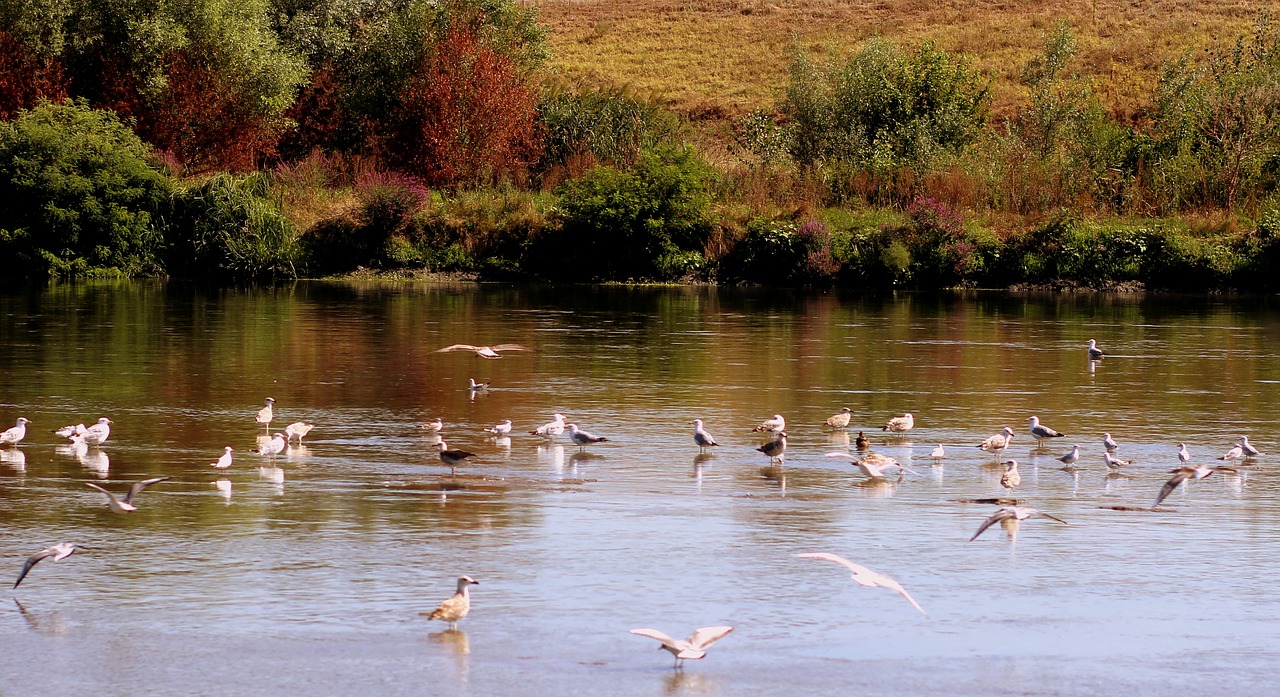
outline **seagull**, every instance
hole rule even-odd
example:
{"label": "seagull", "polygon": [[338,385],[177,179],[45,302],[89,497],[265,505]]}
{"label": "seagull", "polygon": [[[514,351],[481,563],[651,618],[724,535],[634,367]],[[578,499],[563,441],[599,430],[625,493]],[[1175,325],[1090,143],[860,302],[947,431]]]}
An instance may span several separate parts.
{"label": "seagull", "polygon": [[1246,457],[1255,457],[1263,454],[1259,451],[1248,442],[1247,436],[1242,436],[1239,440],[1239,444],[1243,452]]}
{"label": "seagull", "polygon": [[758,426],[753,429],[754,432],[780,433],[785,430],[785,420],[781,414],[775,414],[772,418],[761,422]]}
{"label": "seagull", "polygon": [[497,436],[507,436],[511,433],[512,427],[512,421],[508,419],[501,423],[497,424],[492,427],[484,430],[489,433],[491,433]]}
{"label": "seagull", "polygon": [[418,426],[419,429],[430,431],[441,431],[444,425],[442,420],[438,418]]}
{"label": "seagull", "polygon": [[135,506],[131,504],[132,499],[148,486],[171,479],[168,475],[139,481],[132,484],[127,493],[122,499],[118,499],[114,494],[93,482],[85,482],[86,486],[96,489],[107,496],[109,508],[115,513],[128,513],[136,510]]}
{"label": "seagull", "polygon": [[492,346],[476,346],[465,344],[455,344],[435,351],[433,353],[439,353],[455,351],[472,351],[479,357],[489,359],[498,359],[502,357],[500,352],[509,351],[521,351],[530,350],[526,347],[518,344],[500,344]]}
{"label": "seagull", "polygon": [[1095,339],[1089,339],[1087,352],[1090,360],[1101,360],[1105,355],[1103,350],[1097,347]]}
{"label": "seagull", "polygon": [[852,465],[858,468],[864,475],[873,479],[889,479],[884,475],[884,470],[895,467],[904,472],[912,472],[892,457],[876,453],[869,453],[860,460],[854,460],[850,453],[837,451],[825,454],[829,457],[838,457],[850,459]]}
{"label": "seagull", "polygon": [[871,570],[836,554],[823,552],[821,553],[810,553],[796,554],[795,557],[821,559],[837,563],[852,571],[852,579],[861,586],[868,587],[882,587],[890,589],[901,595],[921,613],[927,615],[925,611],[905,589],[895,580],[890,577]]}
{"label": "seagull", "polygon": [[886,431],[896,433],[904,433],[910,430],[914,427],[914,422],[913,415],[909,412],[900,417],[896,417],[891,419],[882,427],[882,431]]}
{"label": "seagull", "polygon": [[529,432],[530,434],[542,436],[554,439],[556,437],[562,434],[565,429],[565,418],[563,414],[555,413],[552,421]]}
{"label": "seagull", "polygon": [[1122,467],[1128,466],[1132,465],[1132,461],[1115,458],[1108,452],[1104,452],[1104,460],[1107,466],[1110,471],[1117,472]]}
{"label": "seagull", "polygon": [[973,541],[992,525],[1005,520],[1012,520],[1021,521],[1037,515],[1065,524],[1066,521],[1040,511],[1034,508],[1022,506],[1003,506],[985,520],[974,535],[970,538],[969,542]]}
{"label": "seagull", "polygon": [[1162,487],[1152,508],[1156,507],[1185,481],[1192,479],[1198,480],[1206,478],[1218,470],[1235,471],[1232,467],[1211,467],[1204,465],[1196,465],[1194,466],[1184,466],[1169,471],[1174,475]]}
{"label": "seagull", "polygon": [[946,454],[945,450],[942,444],[939,444],[936,448],[931,451],[930,457],[935,460],[941,460],[945,458]]}
{"label": "seagull", "polygon": [[55,434],[68,439],[78,436],[83,436],[87,429],[85,427],[83,423],[72,426],[65,426],[54,431]]}
{"label": "seagull", "polygon": [[271,440],[261,444],[259,447],[251,451],[257,454],[273,458],[285,450],[287,446],[287,441],[283,433],[276,433]]}
{"label": "seagull", "polygon": [[276,400],[270,397],[266,397],[264,401],[266,405],[257,412],[255,417],[255,421],[264,427],[264,430],[269,430],[269,425],[273,418],[273,405]]}
{"label": "seagull", "polygon": [[1018,464],[1016,460],[1010,460],[1005,462],[1006,470],[1001,476],[1000,481],[1000,485],[1012,494],[1013,489],[1020,485],[1021,479],[1018,469]]}
{"label": "seagull", "polygon": [[1118,444],[1112,438],[1111,433],[1103,433],[1103,441],[1104,448],[1107,452],[1114,453],[1118,450]]}
{"label": "seagull", "polygon": [[785,432],[779,432],[774,440],[766,443],[755,449],[769,457],[771,464],[775,459],[781,462],[785,451],[788,437]]}
{"label": "seagull", "polygon": [[1060,433],[1039,423],[1039,419],[1035,415],[1028,418],[1029,424],[1029,432],[1036,440],[1039,447],[1043,445],[1043,440],[1050,438],[1065,437],[1066,434]]}
{"label": "seagull", "polygon": [[458,449],[454,450],[450,450],[444,440],[440,440],[436,445],[439,449],[439,458],[443,463],[451,468],[451,476],[456,476],[455,466],[467,458],[475,456],[475,454],[468,451]]}
{"label": "seagull", "polygon": [[840,412],[831,416],[825,421],[825,425],[830,428],[838,430],[845,429],[849,424],[851,420],[851,410],[847,407],[842,407]]}
{"label": "seagull", "polygon": [[855,441],[856,448],[859,450],[866,450],[870,448],[870,443],[862,431],[860,431]]}
{"label": "seagull", "polygon": [[216,462],[211,463],[211,466],[220,470],[225,470],[232,465],[233,455],[232,457],[233,449],[231,446],[225,446],[224,453]]}
{"label": "seagull", "polygon": [[609,441],[608,437],[599,437],[585,431],[580,430],[576,424],[571,423],[566,425],[571,440],[579,446],[580,451],[584,449],[586,445]]}
{"label": "seagull", "polygon": [[1241,459],[1245,457],[1242,445],[1238,444],[1222,456],[1217,458],[1219,460],[1225,460],[1223,461]]}
{"label": "seagull", "polygon": [[51,557],[53,561],[59,561],[71,555],[78,550],[86,548],[71,542],[63,542],[41,550],[27,558],[22,569],[13,586],[15,590],[34,566],[41,561]]}
{"label": "seagull", "polygon": [[286,441],[290,441],[296,436],[300,445],[303,439],[315,426],[315,424],[304,422],[294,422],[285,427]]}
{"label": "seagull", "polygon": [[987,452],[999,453],[1007,447],[1014,434],[1013,430],[1009,427],[1005,427],[1002,432],[988,438],[976,447]]}
{"label": "seagull", "polygon": [[113,422],[109,418],[101,417],[96,424],[87,428],[82,435],[84,442],[91,446],[98,446],[107,441],[110,434],[110,426]]}
{"label": "seagull", "polygon": [[1179,447],[1178,458],[1180,462],[1184,464],[1189,463],[1192,458],[1189,452],[1184,443],[1179,443]]}
{"label": "seagull", "polygon": [[478,391],[487,390],[491,383],[478,383],[472,378],[468,378],[469,384],[468,389],[472,391]]}
{"label": "seagull", "polygon": [[729,626],[700,627],[685,640],[677,640],[656,629],[646,628],[631,629],[630,633],[658,640],[662,644],[659,650],[665,650],[671,653],[675,658],[674,668],[680,669],[684,660],[697,660],[705,657],[707,648],[712,644],[733,631],[733,627]]}
{"label": "seagull", "polygon": [[429,613],[419,613],[431,620],[439,620],[449,623],[450,630],[456,630],[458,622],[468,614],[470,609],[469,585],[479,585],[479,582],[468,576],[460,576],[457,581],[457,589],[454,595],[440,603],[438,607]]}
{"label": "seagull", "polygon": [[0,445],[9,445],[16,444],[25,438],[27,424],[32,423],[26,417],[21,417],[16,420],[16,425],[0,433]]}
{"label": "seagull", "polygon": [[1072,450],[1066,454],[1056,458],[1056,459],[1064,464],[1068,468],[1074,468],[1080,457],[1080,446],[1076,444],[1072,446]]}
{"label": "seagull", "polygon": [[694,427],[694,434],[693,438],[695,443],[700,447],[700,452],[705,452],[707,447],[716,447],[718,444],[711,435],[704,430],[702,419],[696,419],[691,423]]}

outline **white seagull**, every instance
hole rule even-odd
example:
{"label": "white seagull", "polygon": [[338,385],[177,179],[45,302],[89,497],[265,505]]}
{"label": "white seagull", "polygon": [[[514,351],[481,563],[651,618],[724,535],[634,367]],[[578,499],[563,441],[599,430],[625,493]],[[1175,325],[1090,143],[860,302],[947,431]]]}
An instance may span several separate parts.
{"label": "white seagull", "polygon": [[701,452],[705,452],[707,447],[715,447],[719,445],[710,434],[704,430],[702,419],[696,419],[691,423],[695,427],[693,437],[694,441],[699,447]]}
{"label": "white seagull", "polygon": [[896,459],[879,453],[868,453],[859,460],[853,458],[850,453],[837,451],[827,453],[825,457],[832,457],[849,459],[852,465],[858,468],[864,475],[873,479],[886,480],[890,478],[885,475],[885,469],[896,468],[903,472],[917,473],[900,464]]}
{"label": "white seagull", "polygon": [[758,426],[753,429],[753,432],[764,432],[777,434],[785,430],[785,420],[781,414],[775,414],[771,419],[767,419],[761,422]]}
{"label": "white seagull", "polygon": [[1044,439],[1063,437],[1067,434],[1060,433],[1040,424],[1037,416],[1032,416],[1028,418],[1029,424],[1029,433],[1037,440],[1038,447],[1042,446]]}
{"label": "white seagull", "polygon": [[417,428],[428,431],[438,431],[442,430],[444,425],[442,419],[437,418],[420,425]]}
{"label": "white seagull", "polygon": [[891,418],[882,428],[882,431],[886,431],[896,433],[904,433],[910,430],[914,427],[914,422],[913,415],[907,411],[903,416]]}
{"label": "white seagull", "polygon": [[1191,462],[1191,455],[1184,443],[1179,443],[1179,447],[1178,458],[1181,463],[1185,464]]}
{"label": "white seagull", "polygon": [[490,383],[478,383],[472,378],[468,378],[469,384],[468,389],[472,391],[479,391],[486,390],[490,387]]}
{"label": "white seagull", "polygon": [[973,541],[987,529],[993,525],[1004,520],[1011,520],[1022,521],[1034,516],[1041,516],[1066,525],[1066,521],[1040,511],[1034,508],[1022,506],[1006,506],[999,509],[985,520],[968,542]]}
{"label": "white seagull", "polygon": [[258,411],[255,417],[256,422],[264,427],[264,429],[269,430],[269,425],[273,418],[273,406],[276,400],[267,396],[264,400],[265,406]]}
{"label": "white seagull", "polygon": [[1109,470],[1113,472],[1118,472],[1120,468],[1132,465],[1132,461],[1116,458],[1109,452],[1104,452],[1104,461]]}
{"label": "white seagull", "polygon": [[1099,360],[1103,358],[1105,354],[1103,350],[1097,347],[1095,339],[1088,339],[1088,355],[1090,360]]}
{"label": "white seagull", "polygon": [[454,595],[440,603],[438,607],[429,613],[424,612],[419,614],[427,616],[428,620],[440,620],[448,623],[451,630],[456,630],[458,621],[464,618],[470,612],[469,585],[479,585],[479,582],[468,576],[460,576],[457,581],[457,589]]}
{"label": "white seagull", "polygon": [[226,446],[223,455],[215,462],[211,463],[211,466],[220,470],[225,470],[232,465],[233,457],[233,448],[230,446]]}
{"label": "white seagull", "polygon": [[572,441],[579,446],[580,451],[584,449],[586,445],[597,443],[610,441],[607,437],[600,437],[579,429],[577,425],[571,423],[566,425],[566,428],[569,432],[569,436]]}
{"label": "white seagull", "polygon": [[290,441],[296,437],[300,445],[303,439],[315,426],[315,424],[304,422],[295,422],[288,425],[285,429],[286,441]]}
{"label": "white seagull", "polygon": [[553,416],[553,420],[531,431],[530,434],[541,436],[554,439],[565,431],[566,422],[564,415],[556,412]]}
{"label": "white seagull", "polygon": [[81,424],[65,426],[54,431],[55,434],[62,437],[70,439],[76,436],[82,436],[87,430],[82,422]]}
{"label": "white seagull", "polygon": [[491,427],[492,428],[485,429],[486,432],[491,433],[497,436],[508,436],[512,430],[512,421],[508,419],[502,422]]}
{"label": "white seagull", "polygon": [[131,503],[133,498],[139,494],[142,490],[151,485],[171,479],[168,475],[139,481],[132,484],[124,497],[119,499],[109,491],[92,482],[85,482],[86,486],[96,489],[107,496],[109,509],[117,513],[128,513],[138,509]]}
{"label": "white seagull", "polygon": [[1105,450],[1111,453],[1115,453],[1118,449],[1118,443],[1114,441],[1110,433],[1104,433],[1102,442]]}
{"label": "white seagull", "polygon": [[1226,461],[1240,459],[1245,458],[1243,448],[1240,444],[1236,444],[1234,447],[1222,456],[1216,459]]}
{"label": "white seagull", "polygon": [[1249,443],[1247,436],[1241,436],[1239,440],[1239,444],[1243,452],[1246,457],[1256,457],[1262,455],[1262,453]]}
{"label": "white seagull", "polygon": [[16,425],[0,433],[0,445],[11,445],[16,444],[25,438],[27,424],[32,423],[26,417],[21,417],[16,420]]}
{"label": "white seagull", "polygon": [[685,640],[677,640],[656,629],[646,628],[631,629],[630,633],[655,639],[661,642],[660,650],[665,650],[671,653],[675,658],[674,668],[681,668],[684,660],[697,660],[705,657],[707,648],[712,644],[733,631],[733,627],[729,626],[700,627]]}
{"label": "white seagull", "polygon": [[1162,487],[1152,508],[1154,509],[1185,481],[1189,479],[1203,479],[1211,475],[1218,470],[1237,471],[1228,467],[1211,467],[1203,465],[1185,466],[1169,471],[1174,475]]}
{"label": "white seagull", "polygon": [[847,407],[842,407],[839,413],[833,415],[826,420],[825,425],[830,428],[838,430],[845,429],[849,424],[851,420],[851,409]]}
{"label": "white seagull", "polygon": [[456,344],[433,351],[439,353],[457,351],[470,351],[475,353],[479,357],[489,359],[498,359],[502,357],[500,353],[511,351],[523,351],[530,350],[526,347],[518,344],[500,344],[492,346],[477,346],[465,344]]}
{"label": "white seagull", "polygon": [[890,589],[901,595],[922,614],[928,614],[918,603],[898,582],[890,577],[859,565],[841,556],[831,553],[822,552],[820,553],[810,553],[796,554],[795,557],[821,559],[833,562],[841,565],[853,572],[851,578],[860,585],[866,587],[882,587]]}
{"label": "white seagull", "polygon": [[114,422],[107,417],[102,417],[93,425],[87,428],[82,435],[84,442],[91,446],[99,446],[108,440],[110,433],[110,425]]}
{"label": "white seagull", "polygon": [[771,463],[775,460],[782,461],[786,448],[788,435],[784,432],[779,432],[774,440],[766,443],[755,449],[769,457]]}
{"label": "white seagull", "polygon": [[1080,458],[1080,445],[1074,444],[1071,451],[1057,458],[1056,459],[1064,464],[1068,468],[1073,468]]}
{"label": "white seagull", "polygon": [[939,444],[936,448],[931,451],[930,457],[935,460],[941,460],[945,458],[946,452],[942,444]]}
{"label": "white seagull", "polygon": [[86,548],[71,542],[63,542],[41,550],[27,558],[19,575],[13,586],[15,590],[34,566],[44,559],[50,558],[54,561],[59,561],[71,555],[78,550]]}
{"label": "white seagull", "polygon": [[287,441],[283,433],[275,433],[271,440],[262,444],[251,452],[268,457],[273,458],[283,452],[287,446]]}

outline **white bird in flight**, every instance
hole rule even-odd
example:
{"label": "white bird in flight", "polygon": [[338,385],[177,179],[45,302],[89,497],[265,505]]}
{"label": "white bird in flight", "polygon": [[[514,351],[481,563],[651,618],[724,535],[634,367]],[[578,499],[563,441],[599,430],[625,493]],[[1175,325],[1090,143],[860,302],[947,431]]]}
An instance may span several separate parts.
{"label": "white bird in flight", "polygon": [[785,430],[785,420],[781,414],[775,414],[771,419],[767,419],[761,422],[758,426],[753,429],[753,432],[780,433]]}
{"label": "white bird in flight", "polygon": [[470,351],[475,353],[479,357],[489,359],[500,359],[502,352],[519,351],[523,351],[530,350],[526,347],[518,344],[500,344],[492,346],[477,346],[466,344],[455,344],[435,351],[433,353],[439,353],[457,351]]}
{"label": "white bird in flight", "polygon": [[681,668],[684,660],[697,660],[705,657],[707,648],[712,644],[733,631],[733,627],[729,626],[700,627],[685,640],[677,640],[656,629],[646,628],[631,629],[630,633],[658,640],[661,644],[660,650],[665,650],[671,653],[675,658],[674,668]]}
{"label": "white bird in flight", "polygon": [[88,548],[69,542],[63,542],[41,550],[27,558],[22,569],[13,586],[15,590],[35,565],[46,558],[50,558],[54,561],[59,561],[71,555],[78,550]]}
{"label": "white bird in flight", "polygon": [[987,529],[996,523],[1006,520],[1022,521],[1034,516],[1041,516],[1066,525],[1066,521],[1040,511],[1034,508],[1023,506],[1003,506],[985,520],[968,542],[973,541]]}
{"label": "white bird in flight", "polygon": [[1037,416],[1032,416],[1028,418],[1030,434],[1036,439],[1038,446],[1042,446],[1045,439],[1065,437],[1065,434],[1056,431],[1048,427],[1041,425]]}
{"label": "white bird in flight", "polygon": [[424,612],[419,614],[427,616],[428,620],[440,620],[448,623],[451,630],[457,630],[457,623],[470,612],[469,585],[479,585],[479,582],[468,576],[460,576],[457,581],[457,588],[454,595],[440,603],[438,607],[429,613]]}
{"label": "white bird in flight", "polygon": [[897,433],[904,433],[910,430],[914,427],[914,419],[912,414],[908,412],[902,416],[892,418],[882,427],[882,431]]}
{"label": "white bird in flight", "polygon": [[1216,471],[1223,470],[1233,472],[1237,470],[1227,467],[1211,467],[1204,465],[1196,465],[1194,466],[1184,466],[1169,471],[1174,475],[1162,487],[1152,508],[1156,507],[1183,483],[1189,479],[1203,479],[1211,475]]}
{"label": "white bird in flight", "polygon": [[810,553],[796,554],[795,557],[821,559],[833,562],[841,565],[853,572],[851,578],[860,585],[866,587],[883,587],[893,590],[902,596],[921,613],[927,616],[926,612],[914,598],[895,580],[888,576],[859,565],[841,556],[831,553],[822,552],[820,553]]}
{"label": "white bird in flight", "polygon": [[26,417],[21,417],[16,420],[16,425],[0,433],[0,445],[11,445],[16,444],[25,438],[27,424],[32,423]]}
{"label": "white bird in flight", "polygon": [[118,498],[111,492],[92,482],[85,482],[86,486],[96,489],[107,496],[109,509],[117,513],[128,513],[137,510],[132,501],[142,490],[151,485],[171,479],[168,475],[139,481],[132,484],[123,498]]}
{"label": "white bird in flight", "polygon": [[233,448],[230,446],[226,446],[223,455],[215,462],[211,463],[211,466],[220,470],[225,470],[232,465],[233,457]]}
{"label": "white bird in flight", "polygon": [[693,437],[694,441],[699,447],[701,452],[705,452],[707,447],[715,447],[719,445],[710,434],[704,430],[702,419],[696,419],[691,423],[695,427]]}

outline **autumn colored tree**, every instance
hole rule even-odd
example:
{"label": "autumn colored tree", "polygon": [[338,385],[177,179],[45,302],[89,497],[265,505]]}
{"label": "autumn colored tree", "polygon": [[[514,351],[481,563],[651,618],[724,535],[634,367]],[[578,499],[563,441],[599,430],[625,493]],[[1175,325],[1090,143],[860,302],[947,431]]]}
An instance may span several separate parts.
{"label": "autumn colored tree", "polygon": [[29,46],[7,32],[0,31],[0,120],[10,120],[21,110],[33,108],[42,100],[57,101],[66,97],[66,86],[61,63],[52,57],[40,55]]}

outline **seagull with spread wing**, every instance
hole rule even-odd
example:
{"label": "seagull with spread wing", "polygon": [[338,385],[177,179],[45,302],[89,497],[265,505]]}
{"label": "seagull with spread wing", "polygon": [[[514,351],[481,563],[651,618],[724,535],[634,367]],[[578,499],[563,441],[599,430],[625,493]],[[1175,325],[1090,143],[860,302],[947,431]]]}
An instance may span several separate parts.
{"label": "seagull with spread wing", "polygon": [[497,359],[502,358],[501,352],[522,351],[530,350],[529,348],[518,344],[500,344],[492,346],[477,346],[466,344],[455,344],[434,351],[434,353],[440,353],[456,351],[470,351],[475,353],[479,357],[489,359]]}
{"label": "seagull with spread wing", "polygon": [[137,510],[131,501],[148,486],[171,479],[168,475],[139,481],[132,484],[124,498],[118,498],[111,492],[92,482],[85,482],[86,485],[99,491],[107,496],[109,508],[115,513],[128,513]]}
{"label": "seagull with spread wing", "polygon": [[888,576],[879,573],[857,564],[841,556],[831,553],[823,552],[819,553],[810,553],[796,554],[795,557],[821,559],[833,562],[841,565],[852,571],[852,578],[855,582],[864,587],[883,587],[892,590],[901,595],[919,611],[927,616],[927,612],[919,604],[897,581]]}
{"label": "seagull with spread wing", "polygon": [[674,668],[678,669],[683,668],[683,660],[697,660],[705,657],[707,648],[712,644],[733,631],[733,627],[729,626],[700,627],[685,640],[677,640],[656,629],[647,628],[631,629],[630,633],[655,639],[661,642],[660,650],[665,650],[671,653],[675,658]]}
{"label": "seagull with spread wing", "polygon": [[18,577],[13,586],[15,590],[35,565],[46,558],[50,558],[54,561],[59,561],[71,555],[77,550],[86,548],[71,542],[63,542],[42,550],[28,557]]}
{"label": "seagull with spread wing", "polygon": [[1022,521],[1034,516],[1044,517],[1066,525],[1066,521],[1040,511],[1034,508],[1023,506],[1003,506],[985,520],[968,542],[973,541],[987,529],[996,523],[1008,520]]}

